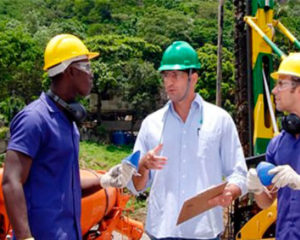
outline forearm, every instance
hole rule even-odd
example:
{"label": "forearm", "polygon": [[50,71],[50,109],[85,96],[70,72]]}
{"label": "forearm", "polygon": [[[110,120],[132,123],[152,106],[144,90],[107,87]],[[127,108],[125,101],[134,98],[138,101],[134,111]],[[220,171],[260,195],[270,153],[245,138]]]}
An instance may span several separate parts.
{"label": "forearm", "polygon": [[17,239],[23,239],[31,237],[31,232],[29,226],[28,219],[26,202],[23,189],[23,185],[20,183],[7,182],[3,182],[2,186],[6,209],[9,219],[13,229],[15,235]]}
{"label": "forearm", "polygon": [[260,208],[265,209],[271,206],[274,201],[276,197],[276,194],[271,194],[264,191],[260,194],[254,194],[255,199],[257,204]]}
{"label": "forearm", "polygon": [[240,187],[235,184],[233,184],[229,183],[225,188],[226,191],[230,191],[230,192],[232,195],[232,200],[234,200],[238,198],[241,194],[241,190]]}
{"label": "forearm", "polygon": [[101,175],[98,176],[100,177],[95,176],[91,178],[81,178],[81,185],[82,195],[85,196],[94,193],[102,188],[100,184],[100,179]]}
{"label": "forearm", "polygon": [[132,179],[134,186],[137,191],[139,191],[143,190],[146,186],[149,179],[150,170],[145,168],[146,167],[140,166],[138,171],[139,175],[133,176]]}

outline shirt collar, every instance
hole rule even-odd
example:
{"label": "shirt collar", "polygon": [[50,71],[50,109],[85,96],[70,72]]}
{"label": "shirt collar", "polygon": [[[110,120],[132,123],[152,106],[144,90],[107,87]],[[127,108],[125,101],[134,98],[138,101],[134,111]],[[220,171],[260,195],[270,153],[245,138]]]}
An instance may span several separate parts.
{"label": "shirt collar", "polygon": [[201,108],[203,105],[203,99],[197,92],[196,95],[192,103],[192,105],[196,105],[194,106]]}
{"label": "shirt collar", "polygon": [[41,101],[44,102],[49,112],[53,113],[56,112],[60,112],[60,111],[56,105],[50,98],[51,97],[47,96],[43,91],[40,96]]}
{"label": "shirt collar", "polygon": [[[203,105],[203,98],[197,93],[196,92],[194,100],[192,101],[191,108],[195,107],[197,110],[197,108],[200,109],[201,109],[201,108]],[[172,111],[170,112],[174,112],[175,111],[173,105],[171,101],[169,100],[166,105],[167,106],[167,110]]]}

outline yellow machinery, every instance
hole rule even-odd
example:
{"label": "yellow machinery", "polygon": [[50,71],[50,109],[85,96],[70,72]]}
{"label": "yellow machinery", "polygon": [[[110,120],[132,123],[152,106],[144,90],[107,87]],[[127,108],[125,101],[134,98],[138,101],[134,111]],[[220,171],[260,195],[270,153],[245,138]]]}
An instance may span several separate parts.
{"label": "yellow machinery", "polygon": [[267,240],[267,239],[271,240],[271,239],[275,240],[275,238],[263,238],[263,237],[265,233],[269,228],[276,220],[277,214],[277,201],[275,201],[270,207],[266,209],[261,211],[249,220],[245,226],[238,232],[236,236],[236,240],[254,240],[263,239]]}

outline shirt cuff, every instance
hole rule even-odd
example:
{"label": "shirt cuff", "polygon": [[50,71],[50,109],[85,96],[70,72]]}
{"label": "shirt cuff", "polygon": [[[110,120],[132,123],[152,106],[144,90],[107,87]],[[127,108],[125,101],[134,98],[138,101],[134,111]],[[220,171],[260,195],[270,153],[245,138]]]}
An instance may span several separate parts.
{"label": "shirt cuff", "polygon": [[137,190],[136,189],[134,185],[132,180],[131,179],[127,185],[127,187],[133,195],[139,195],[139,194],[144,192],[147,188],[151,186],[152,182],[152,178],[153,180],[152,176],[153,176],[151,169],[149,173],[149,178],[147,183],[145,187],[143,187],[145,188],[139,191]]}
{"label": "shirt cuff", "polygon": [[241,196],[245,195],[248,192],[246,184],[246,177],[242,176],[231,176],[227,178],[228,184],[233,184],[239,187],[241,191]]}

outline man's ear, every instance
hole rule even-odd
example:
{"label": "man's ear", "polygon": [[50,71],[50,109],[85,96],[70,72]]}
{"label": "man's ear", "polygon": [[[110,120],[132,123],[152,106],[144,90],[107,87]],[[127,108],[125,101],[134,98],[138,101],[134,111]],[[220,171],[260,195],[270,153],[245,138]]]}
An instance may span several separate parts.
{"label": "man's ear", "polygon": [[192,79],[196,84],[197,82],[199,77],[197,72],[194,72],[192,75]]}

